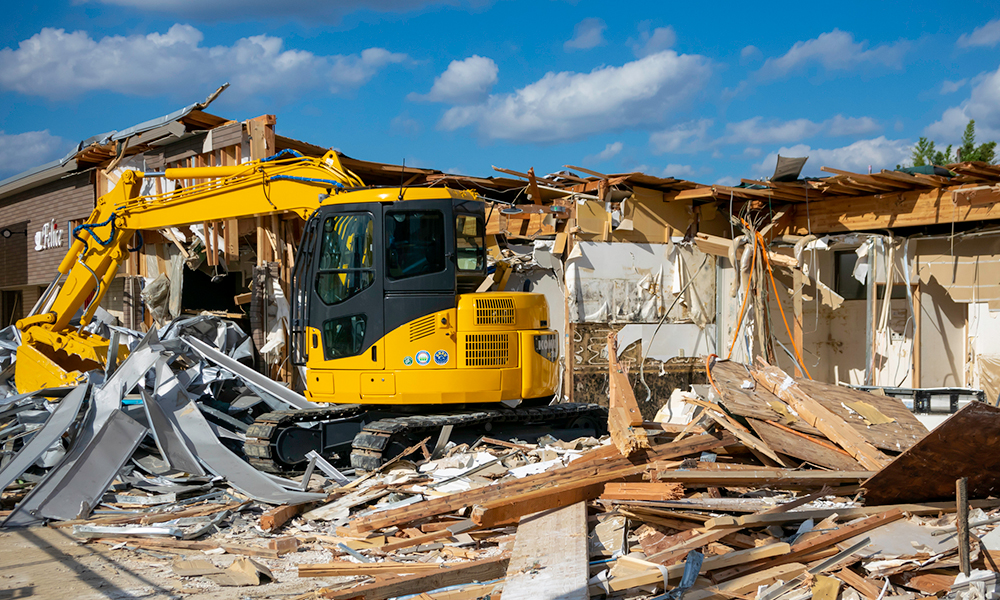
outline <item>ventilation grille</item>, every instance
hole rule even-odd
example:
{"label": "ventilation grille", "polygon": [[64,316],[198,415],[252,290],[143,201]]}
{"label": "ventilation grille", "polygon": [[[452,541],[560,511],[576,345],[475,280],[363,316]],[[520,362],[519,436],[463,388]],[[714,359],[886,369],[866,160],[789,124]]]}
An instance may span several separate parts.
{"label": "ventilation grille", "polygon": [[476,334],[465,336],[465,366],[470,367],[493,366],[502,366],[507,364],[509,355],[509,336],[505,334]]}
{"label": "ventilation grille", "polygon": [[514,303],[512,298],[504,298],[480,298],[476,299],[476,325],[510,325],[514,324]]}
{"label": "ventilation grille", "polygon": [[410,343],[429,336],[433,334],[435,329],[435,315],[429,315],[413,322],[410,326]]}

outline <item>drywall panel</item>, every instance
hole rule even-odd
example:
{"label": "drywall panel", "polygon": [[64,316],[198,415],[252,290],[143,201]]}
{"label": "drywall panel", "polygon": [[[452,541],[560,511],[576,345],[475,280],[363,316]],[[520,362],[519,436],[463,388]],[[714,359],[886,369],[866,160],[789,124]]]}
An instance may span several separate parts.
{"label": "drywall panel", "polygon": [[927,281],[921,280],[920,285],[920,381],[913,383],[919,387],[963,387],[965,383],[965,352],[966,323],[968,312],[967,305],[953,301],[949,291],[941,285],[934,277]]}
{"label": "drywall panel", "polygon": [[567,262],[566,283],[569,296],[569,315],[573,322],[605,323],[612,322],[654,323],[659,321],[691,277],[695,279],[667,316],[668,322],[689,322],[705,325],[715,320],[715,260],[696,248],[677,244],[654,244],[579,242]]}

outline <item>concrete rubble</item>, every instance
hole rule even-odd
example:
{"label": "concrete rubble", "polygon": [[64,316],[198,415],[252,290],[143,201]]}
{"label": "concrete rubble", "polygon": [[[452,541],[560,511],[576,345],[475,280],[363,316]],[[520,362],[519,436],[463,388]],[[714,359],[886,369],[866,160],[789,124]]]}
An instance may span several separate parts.
{"label": "concrete rubble", "polygon": [[[130,556],[134,565],[168,563],[178,589],[204,591],[229,586],[255,586],[268,595],[297,580],[296,598],[496,598],[670,597],[783,599],[997,598],[1000,509],[997,469],[984,469],[990,441],[1000,434],[1000,409],[972,402],[930,434],[899,399],[792,377],[770,364],[747,365],[710,358],[705,367],[710,384],[677,391],[652,422],[641,417],[626,369],[617,361],[617,338],[609,336],[609,436],[562,441],[547,435],[533,444],[482,437],[473,445],[449,442],[439,458],[418,444],[371,473],[342,472],[316,454],[305,476],[288,479],[257,471],[241,453],[243,431],[256,415],[272,409],[311,406],[299,395],[249,368],[254,349],[248,337],[232,322],[207,315],[178,319],[145,334],[104,324],[107,333],[127,342],[129,356],[77,386],[8,396],[0,402],[0,475],[5,529],[43,524],[70,533],[79,543]],[[952,489],[938,485],[943,468],[968,499],[957,503]],[[15,345],[2,343],[7,368],[16,360]],[[969,435],[969,418],[977,422],[977,435]]]}

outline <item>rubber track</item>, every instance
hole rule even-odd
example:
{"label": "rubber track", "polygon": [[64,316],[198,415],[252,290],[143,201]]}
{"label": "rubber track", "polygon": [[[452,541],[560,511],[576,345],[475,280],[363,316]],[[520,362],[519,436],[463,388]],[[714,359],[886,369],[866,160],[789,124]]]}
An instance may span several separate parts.
{"label": "rubber track", "polygon": [[350,465],[355,469],[370,471],[379,468],[385,460],[395,458],[391,456],[383,456],[383,452],[395,441],[404,446],[409,446],[414,438],[434,436],[445,426],[450,425],[457,428],[472,427],[489,423],[540,423],[571,419],[586,416],[593,416],[600,422],[606,422],[608,413],[607,408],[592,404],[566,403],[546,406],[505,410],[489,410],[441,415],[415,415],[383,419],[369,423],[354,439]]}
{"label": "rubber track", "polygon": [[286,474],[293,472],[276,462],[273,452],[273,440],[282,429],[306,422],[320,422],[334,419],[352,417],[362,413],[367,409],[359,405],[337,405],[329,407],[270,412],[261,415],[247,429],[244,450],[250,464],[263,471],[278,474]]}

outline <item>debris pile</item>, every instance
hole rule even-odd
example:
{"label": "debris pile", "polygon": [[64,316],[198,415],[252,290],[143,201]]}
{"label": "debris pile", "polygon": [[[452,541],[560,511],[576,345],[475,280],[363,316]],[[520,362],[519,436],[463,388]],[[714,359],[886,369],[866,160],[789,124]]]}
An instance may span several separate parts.
{"label": "debris pile", "polygon": [[547,435],[533,444],[484,436],[474,443],[429,448],[428,438],[370,473],[341,472],[316,455],[304,475],[291,480],[257,471],[241,453],[242,431],[263,410],[308,406],[304,398],[240,363],[254,351],[242,330],[213,316],[177,320],[144,336],[117,327],[110,333],[130,337],[128,358],[79,386],[7,397],[2,411],[4,527],[42,524],[68,530],[77,539],[163,566],[188,589],[204,591],[219,586],[279,586],[298,581],[299,598],[375,599],[420,595],[421,599],[522,598],[652,597],[667,591],[671,598],[848,599],[913,598],[946,594],[967,599],[996,595],[1000,502],[994,498],[1000,459],[979,451],[1000,439],[1000,410],[976,401],[929,434],[898,399],[794,378],[774,367],[708,360],[709,386],[674,395],[653,422],[641,418],[612,333],[609,339],[609,437],[561,441]]}

